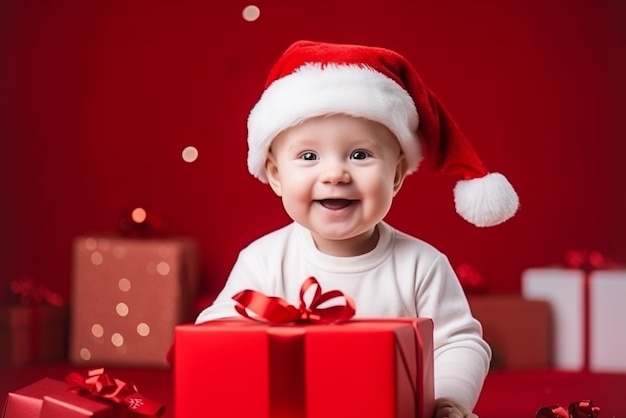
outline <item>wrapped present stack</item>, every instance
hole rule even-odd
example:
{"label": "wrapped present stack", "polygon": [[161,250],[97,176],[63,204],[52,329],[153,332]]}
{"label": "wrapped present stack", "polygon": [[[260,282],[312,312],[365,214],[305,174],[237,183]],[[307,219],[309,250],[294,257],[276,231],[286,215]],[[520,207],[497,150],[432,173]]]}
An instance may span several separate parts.
{"label": "wrapped present stack", "polygon": [[626,270],[609,259],[599,251],[569,250],[565,254],[563,263],[556,266],[526,269],[522,276],[522,294],[529,299],[546,301],[550,304],[553,321],[553,364],[556,369],[570,371],[587,370],[597,372],[626,372],[626,343],[621,322],[626,316],[626,305],[623,301],[626,290]]}
{"label": "wrapped present stack", "polygon": [[67,349],[69,310],[61,295],[49,289],[45,284],[30,277],[25,277],[10,281],[10,298],[0,304],[0,361],[0,365],[7,366],[21,366],[35,364],[63,362],[67,357]]}
{"label": "wrapped present stack", "polygon": [[345,306],[319,309],[316,301],[326,301],[326,294],[320,292],[310,305],[297,308],[287,303],[252,291],[245,291],[233,297],[239,302],[238,312],[247,317],[247,309],[254,309],[257,315],[253,319],[228,319],[211,321],[198,325],[177,325],[174,350],[175,417],[217,416],[256,416],[321,418],[348,417],[402,417],[431,418],[434,406],[432,319],[425,318],[349,319],[354,311],[347,296]]}

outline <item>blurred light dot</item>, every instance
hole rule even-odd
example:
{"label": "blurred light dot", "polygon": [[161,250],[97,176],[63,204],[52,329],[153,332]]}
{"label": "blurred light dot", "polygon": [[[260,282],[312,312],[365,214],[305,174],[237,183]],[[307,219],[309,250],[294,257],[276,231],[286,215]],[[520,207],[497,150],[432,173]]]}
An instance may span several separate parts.
{"label": "blurred light dot", "polygon": [[126,278],[121,278],[118,283],[118,286],[121,291],[126,292],[130,290],[131,286],[131,281]]}
{"label": "blurred light dot", "polygon": [[86,348],[82,348],[79,352],[80,357],[84,360],[89,360],[91,359],[91,355],[90,350]]}
{"label": "blurred light dot", "polygon": [[102,325],[98,324],[93,324],[91,328],[91,330],[92,334],[96,337],[102,337],[104,333],[104,329],[103,329]]}
{"label": "blurred light dot", "polygon": [[150,332],[150,328],[148,324],[144,323],[139,323],[137,326],[137,333],[141,336],[148,336]]}
{"label": "blurred light dot", "polygon": [[260,10],[258,6],[254,5],[249,5],[244,8],[242,13],[243,19],[250,22],[254,21],[258,19],[260,15]]}
{"label": "blurred light dot", "polygon": [[96,250],[97,246],[97,242],[96,239],[92,238],[87,238],[84,243],[87,250],[92,251]]}
{"label": "blurred light dot", "polygon": [[136,208],[132,211],[131,216],[132,220],[136,223],[141,223],[145,221],[147,216],[146,210],[142,208],[138,207],[140,208]]}
{"label": "blurred light dot", "polygon": [[111,337],[111,343],[117,347],[118,347],[122,346],[124,343],[124,339],[122,335],[118,333],[114,333]]}
{"label": "blurred light dot", "polygon": [[118,315],[124,317],[128,315],[129,311],[129,306],[124,303],[118,303],[116,306],[116,311]]}
{"label": "blurred light dot", "polygon": [[156,269],[159,274],[163,276],[166,276],[170,271],[170,267],[168,263],[163,261],[157,264]]}
{"label": "blurred light dot", "polygon": [[196,148],[192,146],[185,147],[182,153],[182,157],[185,162],[190,163],[195,162],[198,157],[199,154],[197,148]]}
{"label": "blurred light dot", "polygon": [[103,260],[103,257],[101,253],[96,251],[92,253],[90,257],[92,264],[97,265],[98,265],[102,264]]}

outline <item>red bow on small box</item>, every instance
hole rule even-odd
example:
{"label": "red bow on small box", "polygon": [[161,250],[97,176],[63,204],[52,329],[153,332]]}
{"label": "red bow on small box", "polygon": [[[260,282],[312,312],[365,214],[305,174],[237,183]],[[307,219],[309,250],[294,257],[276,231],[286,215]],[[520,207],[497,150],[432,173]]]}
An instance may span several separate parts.
{"label": "red bow on small box", "polygon": [[592,251],[584,250],[570,249],[565,252],[564,257],[565,265],[569,268],[584,270],[588,272],[599,269],[609,269],[617,267],[617,264],[613,261],[605,254],[598,250],[590,250]]}
{"label": "red bow on small box", "polygon": [[[245,317],[256,320],[258,319],[249,315],[248,310],[252,311],[265,321],[275,324],[297,323],[302,324],[328,324],[344,321],[355,315],[355,303],[349,296],[338,290],[322,293],[321,286],[314,277],[309,277],[303,283],[300,290],[300,304],[299,308],[289,304],[286,300],[273,296],[267,296],[257,291],[251,290],[244,290],[231,297],[238,303],[235,307],[238,313]],[[341,298],[345,299],[345,305],[334,306],[323,308],[319,307],[324,303],[335,298]],[[308,306],[305,300],[305,295],[311,287],[315,287],[313,298]]]}
{"label": "red bow on small box", "polygon": [[145,397],[139,393],[135,385],[130,384],[118,379],[114,379],[104,372],[103,368],[89,370],[86,375],[82,375],[76,372],[71,373],[66,376],[66,383],[70,386],[69,389],[79,395],[90,396],[116,404],[125,406],[129,412],[137,416],[150,417],[159,417],[165,412],[165,407],[158,403]]}
{"label": "red bow on small box", "polygon": [[52,306],[63,306],[64,302],[63,297],[59,294],[49,289],[45,283],[36,281],[32,277],[26,276],[19,279],[11,280],[10,285],[10,289],[14,299],[23,306],[32,306],[44,304],[48,304]]}
{"label": "red bow on small box", "polygon": [[539,409],[536,415],[536,418],[596,418],[599,416],[600,408],[593,406],[591,400],[580,400],[582,401],[574,402],[569,404],[568,410],[559,405],[546,406]]}

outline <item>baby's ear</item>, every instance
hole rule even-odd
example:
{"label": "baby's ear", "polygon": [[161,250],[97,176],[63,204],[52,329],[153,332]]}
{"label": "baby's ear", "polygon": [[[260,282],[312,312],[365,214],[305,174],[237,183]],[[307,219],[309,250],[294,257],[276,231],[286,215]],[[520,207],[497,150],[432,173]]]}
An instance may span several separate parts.
{"label": "baby's ear", "polygon": [[394,197],[400,189],[407,174],[407,169],[408,165],[404,154],[401,154],[398,160],[396,165],[396,169],[394,179]]}
{"label": "baby's ear", "polygon": [[270,152],[265,162],[264,170],[270,186],[276,195],[280,197],[282,196],[280,177],[279,170],[273,155]]}

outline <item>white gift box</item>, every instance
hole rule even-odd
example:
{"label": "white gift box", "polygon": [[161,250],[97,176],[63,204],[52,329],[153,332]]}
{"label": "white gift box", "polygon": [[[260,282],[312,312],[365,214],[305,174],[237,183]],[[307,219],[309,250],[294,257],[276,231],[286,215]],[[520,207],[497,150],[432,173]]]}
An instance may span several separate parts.
{"label": "white gift box", "polygon": [[522,273],[522,296],[528,299],[549,301],[552,309],[553,332],[552,349],[552,363],[555,369],[570,371],[579,371],[585,369],[598,372],[621,372],[626,371],[626,310],[626,270],[598,270],[588,274],[582,270],[559,268],[531,268]]}
{"label": "white gift box", "polygon": [[549,302],[552,308],[553,335],[552,344],[552,364],[557,369],[575,371],[583,369],[585,365],[585,337],[584,333],[585,325],[585,272],[580,270],[557,268],[534,268],[525,270],[522,274],[522,296],[531,300],[544,300]]}
{"label": "white gift box", "polygon": [[589,358],[591,370],[601,372],[626,372],[626,270],[599,270],[591,273],[589,294],[590,348]]}

